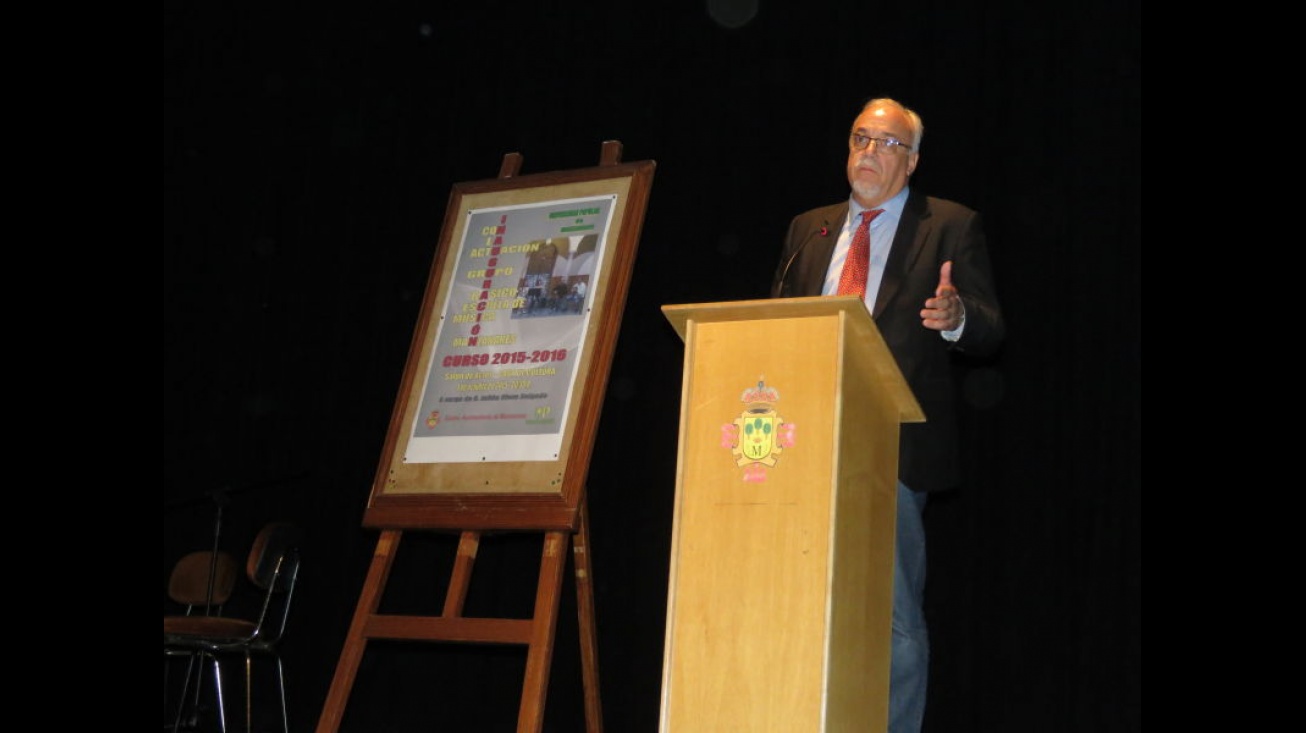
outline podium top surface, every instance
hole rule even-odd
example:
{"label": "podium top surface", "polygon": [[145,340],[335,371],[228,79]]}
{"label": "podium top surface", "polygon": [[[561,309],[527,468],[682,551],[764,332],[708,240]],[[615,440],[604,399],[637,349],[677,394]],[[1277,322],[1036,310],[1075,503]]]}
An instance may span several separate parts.
{"label": "podium top surface", "polygon": [[864,303],[858,296],[815,296],[689,304],[663,305],[661,310],[683,340],[687,340],[690,323],[719,323],[798,318],[841,316],[856,349],[867,349],[869,363],[876,373],[879,383],[889,390],[898,407],[901,422],[925,422],[926,416],[907,384]]}
{"label": "podium top surface", "polygon": [[671,305],[662,305],[662,311],[684,340],[689,320],[708,322],[825,316],[845,312],[871,319],[864,303],[858,296],[847,295],[843,296],[819,296]]}

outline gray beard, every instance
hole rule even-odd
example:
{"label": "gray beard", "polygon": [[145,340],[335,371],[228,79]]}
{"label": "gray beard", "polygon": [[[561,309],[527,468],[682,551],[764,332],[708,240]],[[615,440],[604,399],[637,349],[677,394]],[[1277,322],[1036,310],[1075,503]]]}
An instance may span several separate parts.
{"label": "gray beard", "polygon": [[883,189],[878,185],[859,182],[853,184],[852,189],[859,198],[873,201],[878,199]]}

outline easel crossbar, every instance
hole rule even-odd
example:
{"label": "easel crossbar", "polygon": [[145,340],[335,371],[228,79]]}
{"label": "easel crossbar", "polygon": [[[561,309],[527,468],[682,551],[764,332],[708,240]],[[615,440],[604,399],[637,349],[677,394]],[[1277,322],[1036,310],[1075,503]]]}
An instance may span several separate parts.
{"label": "easel crossbar", "polygon": [[434,641],[518,644],[529,644],[532,639],[533,620],[482,618],[449,618],[393,615],[376,615],[369,618],[363,634],[370,639],[392,639]]}

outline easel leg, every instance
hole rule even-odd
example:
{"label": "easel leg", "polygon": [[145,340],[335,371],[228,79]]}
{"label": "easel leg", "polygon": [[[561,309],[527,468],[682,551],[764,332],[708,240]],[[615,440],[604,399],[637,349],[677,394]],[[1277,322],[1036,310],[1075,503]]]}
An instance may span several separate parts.
{"label": "easel leg", "polygon": [[566,564],[565,552],[569,541],[569,532],[549,531],[545,535],[540,574],[533,616],[533,624],[526,665],[525,680],[518,720],[518,733],[538,733],[542,728],[545,698],[549,679],[561,584]]}
{"label": "easel leg", "polygon": [[584,686],[586,729],[588,733],[602,733],[602,712],[600,694],[594,599],[590,567],[587,511],[583,502],[580,508],[578,531],[573,537],[573,554],[577,599],[583,682]]}
{"label": "easel leg", "polygon": [[480,533],[475,531],[467,530],[461,533],[450,584],[447,592],[442,615],[446,618],[461,618],[471,577],[479,547]]}
{"label": "easel leg", "polygon": [[317,728],[317,733],[333,733],[338,730],[349,695],[366,646],[365,626],[378,609],[382,593],[388,579],[402,534],[401,530],[390,529],[382,531],[337,667]]}

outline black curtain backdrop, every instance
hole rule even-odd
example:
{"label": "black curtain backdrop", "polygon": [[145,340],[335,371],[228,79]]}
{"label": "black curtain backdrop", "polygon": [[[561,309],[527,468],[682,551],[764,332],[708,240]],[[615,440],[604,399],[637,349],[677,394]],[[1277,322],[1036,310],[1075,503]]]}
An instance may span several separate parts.
{"label": "black curtain backdrop", "polygon": [[[224,504],[219,544],[242,555],[262,522],[288,518],[306,527],[305,566],[284,650],[293,730],[315,730],[379,534],[361,524],[453,183],[495,178],[505,152],[524,155],[522,174],[594,166],[604,140],[622,141],[625,161],[655,160],[657,167],[588,480],[604,729],[635,733],[658,727],[683,345],[659,309],[664,305],[765,297],[784,231],[794,213],[845,198],[846,131],[863,99],[893,95],[921,112],[927,129],[913,186],[983,212],[1010,334],[999,357],[963,370],[966,485],[933,501],[927,513],[932,662],[928,733],[1124,733],[1141,730],[1141,20],[1138,2],[939,1],[913,4],[758,0],[539,3],[410,1],[286,7],[277,3],[165,3],[165,278],[164,575],[181,554],[213,544],[216,509]],[[341,731],[514,731],[526,651],[518,647],[372,642],[362,662]],[[511,533],[487,537],[474,578],[467,615],[528,616],[542,536]],[[438,612],[455,535],[407,531],[387,591],[387,609]],[[585,729],[574,590],[569,578],[563,592],[544,728],[549,732]]]}

